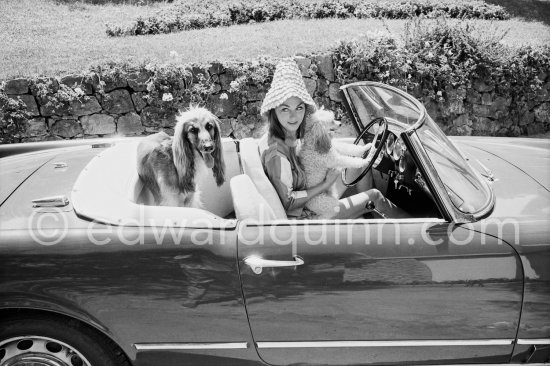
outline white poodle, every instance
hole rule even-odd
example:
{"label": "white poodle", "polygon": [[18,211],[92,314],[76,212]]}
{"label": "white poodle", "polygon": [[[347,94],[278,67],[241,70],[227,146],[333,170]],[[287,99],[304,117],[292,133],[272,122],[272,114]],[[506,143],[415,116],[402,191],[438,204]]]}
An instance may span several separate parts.
{"label": "white poodle", "polygon": [[[361,146],[348,143],[333,143],[330,132],[342,124],[334,119],[334,113],[321,108],[306,119],[305,132],[302,146],[299,153],[299,158],[305,170],[307,187],[313,187],[323,182],[329,169],[352,168],[362,168],[366,166],[366,160],[360,157],[370,148],[371,144]],[[338,194],[333,186],[329,191],[321,193],[308,201],[306,207],[315,212],[320,219],[327,219],[335,216],[338,211],[339,205]]]}

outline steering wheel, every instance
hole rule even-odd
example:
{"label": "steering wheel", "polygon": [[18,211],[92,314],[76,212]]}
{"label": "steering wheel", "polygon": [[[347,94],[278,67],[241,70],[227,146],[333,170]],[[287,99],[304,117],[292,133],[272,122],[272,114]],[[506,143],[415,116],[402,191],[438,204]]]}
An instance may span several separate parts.
{"label": "steering wheel", "polygon": [[367,165],[358,177],[351,182],[346,181],[346,176],[347,168],[342,171],[342,182],[348,187],[356,185],[367,173],[372,167],[383,148],[388,136],[388,125],[387,120],[383,117],[377,117],[367,124],[355,140],[354,143],[356,145],[361,141],[369,129],[378,123],[378,127],[372,141],[372,145],[368,152],[363,155],[363,158],[368,160]]}

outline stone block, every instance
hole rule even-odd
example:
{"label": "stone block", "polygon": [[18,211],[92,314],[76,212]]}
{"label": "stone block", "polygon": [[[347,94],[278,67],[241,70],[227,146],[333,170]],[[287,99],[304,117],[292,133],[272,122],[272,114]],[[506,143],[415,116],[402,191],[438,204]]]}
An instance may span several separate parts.
{"label": "stone block", "polygon": [[472,88],[470,89],[468,89],[466,95],[466,101],[470,104],[481,104],[481,94],[474,89]]}
{"label": "stone block", "polygon": [[262,136],[267,130],[267,125],[260,116],[251,116],[242,114],[235,120],[231,120],[232,124],[233,136],[238,139],[249,137],[258,138]]}
{"label": "stone block", "polygon": [[96,97],[92,96],[89,96],[81,100],[76,100],[71,102],[71,106],[72,114],[76,116],[80,116],[89,115],[95,113],[100,112],[102,109]]}
{"label": "stone block", "polygon": [[59,90],[59,84],[56,78],[39,78],[32,81],[30,87],[31,93],[35,96],[38,101],[39,105],[43,105],[48,103],[48,99],[47,96],[54,94]]}
{"label": "stone block", "polygon": [[539,122],[546,123],[550,123],[550,103],[544,103],[534,108],[533,112],[534,112],[535,121],[541,123]]}
{"label": "stone block", "polygon": [[129,87],[134,91],[147,91],[147,84],[152,75],[152,73],[145,71],[141,71],[139,72],[134,72],[127,75],[127,82]]}
{"label": "stone block", "polygon": [[510,97],[506,98],[502,96],[497,96],[494,100],[491,106],[492,110],[505,110],[511,106],[512,100]]}
{"label": "stone block", "polygon": [[230,86],[231,82],[235,80],[235,75],[233,75],[233,73],[228,70],[227,71],[219,76],[219,81],[222,87],[222,90],[230,90]]}
{"label": "stone block", "polygon": [[452,121],[452,124],[457,127],[471,125],[472,123],[469,119],[469,118],[468,114],[463,114],[459,116]]}
{"label": "stone block", "polygon": [[327,80],[323,79],[318,79],[317,84],[317,94],[321,96],[326,96],[328,92],[328,87],[329,83]]}
{"label": "stone block", "polygon": [[519,115],[519,125],[522,126],[528,125],[532,123],[534,123],[535,117],[535,113],[533,112],[526,112]]}
{"label": "stone block", "polygon": [[342,100],[339,92],[340,90],[339,89],[341,85],[338,83],[332,83],[329,85],[328,92],[330,100],[337,102],[342,102]]}
{"label": "stone block", "polygon": [[16,79],[8,80],[5,85],[4,89],[4,93],[9,94],[25,94],[29,93],[30,87],[30,82],[28,79],[22,78],[18,78]]}
{"label": "stone block", "polygon": [[224,66],[220,63],[218,62],[213,62],[208,69],[208,71],[210,74],[211,75],[217,75],[222,74],[225,70]]}
{"label": "stone block", "polygon": [[59,136],[65,138],[72,138],[83,135],[83,130],[80,124],[76,120],[72,119],[70,120],[52,120],[50,127],[50,134],[55,136]]}
{"label": "stone block", "polygon": [[526,126],[528,136],[529,135],[531,135],[538,134],[546,132],[543,124],[535,123]]}
{"label": "stone block", "polygon": [[192,75],[192,82],[194,83],[198,83],[201,79],[206,80],[208,80],[210,76],[208,72],[205,68],[198,66],[193,66],[190,71],[191,71]]}
{"label": "stone block", "polygon": [[103,78],[104,84],[103,88],[106,93],[110,92],[116,89],[124,88],[128,86],[127,80],[124,77],[120,76],[106,76]]}
{"label": "stone block", "polygon": [[478,135],[479,134],[484,135],[488,133],[492,133],[495,131],[496,127],[494,121],[488,118],[484,117],[475,117],[472,124],[472,129],[476,131]]}
{"label": "stone block", "polygon": [[78,75],[72,74],[74,75],[67,75],[61,78],[60,83],[68,86],[73,89],[77,88],[77,87],[81,89],[85,94],[91,95],[93,92],[93,82],[89,79],[86,78],[86,76]]}
{"label": "stone block", "polygon": [[294,57],[294,60],[298,66],[299,69],[303,77],[308,77],[310,76],[309,69],[310,65],[311,67],[311,61],[310,59],[303,56],[298,56]]}
{"label": "stone block", "polygon": [[334,69],[332,61],[332,56],[329,54],[320,55],[314,56],[314,60],[318,68],[319,73],[326,79],[330,81],[335,81],[335,76]]}
{"label": "stone block", "polygon": [[486,92],[492,91],[493,90],[493,86],[492,85],[488,85],[485,81],[477,79],[477,80],[474,81],[473,85],[474,89],[481,93]]}
{"label": "stone block", "polygon": [[475,116],[480,117],[487,117],[491,116],[491,111],[489,106],[484,105],[474,104],[473,107],[473,112]]}
{"label": "stone block", "polygon": [[550,99],[550,94],[548,90],[544,87],[537,92],[536,97],[535,99],[540,102],[547,101],[549,101]]}
{"label": "stone block", "polygon": [[115,90],[109,93],[107,93],[103,99],[102,104],[103,107],[107,112],[115,114],[121,114],[130,112],[134,112],[134,106],[130,94],[127,90],[121,89],[119,90]]}
{"label": "stone block", "polygon": [[254,102],[246,103],[244,107],[245,113],[250,116],[259,116],[262,103],[261,101],[258,101]]}
{"label": "stone block", "polygon": [[266,92],[263,87],[253,86],[248,86],[246,90],[245,97],[246,101],[261,101],[265,98]]}
{"label": "stone block", "polygon": [[448,106],[448,110],[449,114],[453,113],[458,115],[459,114],[463,114],[465,111],[463,100],[464,99],[454,98],[449,100],[447,104]]}
{"label": "stone block", "polygon": [[144,109],[147,105],[147,100],[143,97],[147,97],[147,93],[138,92],[136,93],[131,94],[132,101],[134,105],[136,111],[139,112]]}
{"label": "stone block", "polygon": [[44,136],[48,134],[48,131],[46,123],[45,118],[36,118],[34,119],[28,120],[26,124],[25,135],[28,137],[33,137]]}
{"label": "stone block", "polygon": [[85,135],[100,135],[111,134],[116,132],[116,125],[113,117],[108,115],[102,114],[95,114],[93,115],[80,117],[80,121]]}
{"label": "stone block", "polygon": [[222,137],[229,137],[233,131],[232,124],[235,119],[227,118],[223,118],[219,120],[220,133]]}
{"label": "stone block", "polygon": [[9,98],[16,100],[19,98],[25,105],[27,110],[30,114],[32,116],[39,116],[40,114],[38,106],[36,101],[33,95],[28,94],[24,94],[22,95],[8,95]]}
{"label": "stone block", "polygon": [[316,81],[309,78],[304,78],[304,82],[306,87],[306,89],[311,96],[312,96],[315,94],[317,87],[317,83]]}
{"label": "stone block", "polygon": [[236,117],[239,113],[237,102],[234,93],[224,93],[227,98],[223,97],[223,94],[217,95],[210,95],[206,102],[206,108],[210,110],[213,114],[221,118],[225,118]]}
{"label": "stone block", "polygon": [[492,105],[493,101],[492,102],[492,97],[491,93],[483,93],[481,99],[481,104],[484,105]]}
{"label": "stone block", "polygon": [[145,127],[148,132],[147,127],[154,128],[148,130],[154,131],[158,131],[162,127],[173,127],[176,123],[176,119],[174,111],[170,110],[171,111],[164,110],[154,106],[147,106],[142,110],[141,115],[141,124]]}
{"label": "stone block", "polygon": [[129,135],[140,135],[144,132],[144,128],[141,123],[141,119],[139,115],[133,112],[131,112],[118,118],[117,125],[117,133],[128,136]]}

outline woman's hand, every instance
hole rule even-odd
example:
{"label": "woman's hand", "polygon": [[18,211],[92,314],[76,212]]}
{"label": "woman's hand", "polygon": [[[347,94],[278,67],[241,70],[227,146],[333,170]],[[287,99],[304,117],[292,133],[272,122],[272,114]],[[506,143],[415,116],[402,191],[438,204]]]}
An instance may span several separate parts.
{"label": "woman's hand", "polygon": [[368,152],[372,146],[372,143],[368,143],[362,147],[364,148],[363,152],[364,150],[364,154]]}

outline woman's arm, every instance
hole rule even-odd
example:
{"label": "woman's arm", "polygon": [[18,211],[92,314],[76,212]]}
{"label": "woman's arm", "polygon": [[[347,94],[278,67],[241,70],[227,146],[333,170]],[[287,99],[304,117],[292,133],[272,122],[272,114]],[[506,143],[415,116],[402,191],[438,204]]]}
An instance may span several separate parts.
{"label": "woman's arm", "polygon": [[291,165],[287,158],[281,154],[276,154],[267,161],[265,165],[267,175],[278,194],[285,211],[291,211],[302,208],[311,198],[327,190],[334,182],[338,178],[340,174],[337,170],[330,170],[323,182],[318,185],[305,190],[294,190],[294,185]]}
{"label": "woman's arm", "polygon": [[333,141],[333,145],[336,150],[342,154],[350,156],[354,156],[358,157],[361,156],[369,150],[371,146],[371,143],[367,143],[366,145],[355,145],[351,143],[346,143],[337,141]]}

